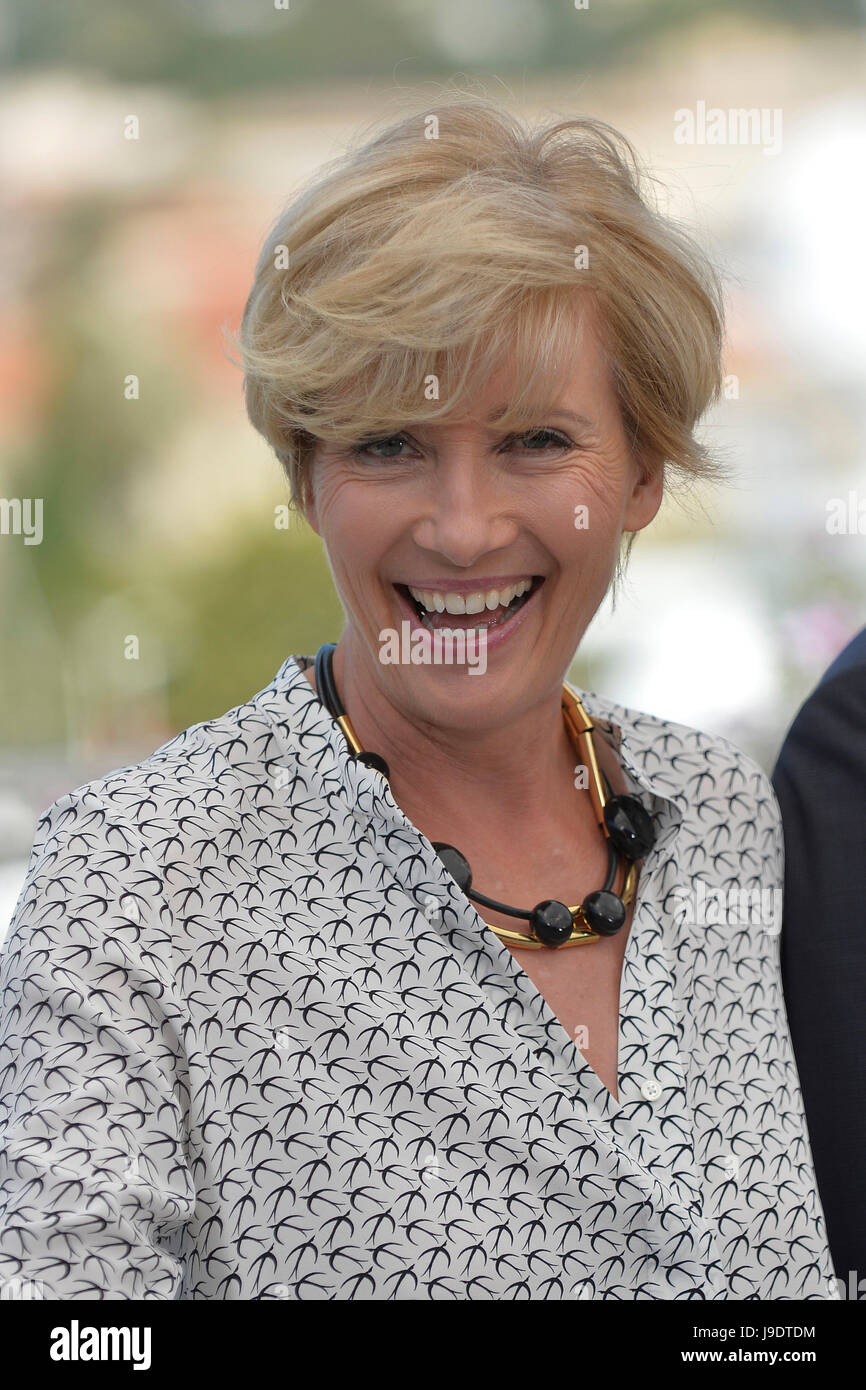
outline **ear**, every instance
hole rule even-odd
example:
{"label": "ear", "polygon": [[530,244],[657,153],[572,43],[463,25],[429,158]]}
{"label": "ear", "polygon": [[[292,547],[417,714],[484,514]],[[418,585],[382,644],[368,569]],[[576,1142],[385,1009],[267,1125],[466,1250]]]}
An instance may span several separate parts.
{"label": "ear", "polygon": [[658,513],[663,498],[664,484],[664,460],[657,454],[650,458],[645,457],[637,461],[633,486],[626,505],[623,521],[623,530],[636,532],[647,526]]}

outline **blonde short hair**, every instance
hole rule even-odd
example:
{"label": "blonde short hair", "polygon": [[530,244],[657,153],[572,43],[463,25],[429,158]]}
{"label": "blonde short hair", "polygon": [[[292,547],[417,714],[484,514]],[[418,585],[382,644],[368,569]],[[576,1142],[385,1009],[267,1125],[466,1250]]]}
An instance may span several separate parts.
{"label": "blonde short hair", "polygon": [[450,414],[514,352],[519,386],[501,426],[528,428],[573,356],[581,291],[595,296],[607,355],[630,447],[650,471],[670,466],[691,477],[711,477],[718,467],[694,435],[695,424],[721,391],[724,300],[718,275],[689,233],[658,211],[641,191],[642,172],[630,141],[606,122],[588,118],[559,119],[530,129],[494,99],[464,95],[406,114],[326,166],[280,215],[261,250],[237,340],[249,420],[272,446],[287,473],[293,507],[305,494],[315,439],[352,440]]}

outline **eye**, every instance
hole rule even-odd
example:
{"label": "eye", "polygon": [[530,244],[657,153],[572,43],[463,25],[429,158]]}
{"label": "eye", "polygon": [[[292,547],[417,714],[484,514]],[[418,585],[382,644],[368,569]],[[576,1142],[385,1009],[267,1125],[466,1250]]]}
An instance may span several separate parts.
{"label": "eye", "polygon": [[[372,457],[384,460],[391,459],[399,459],[403,457],[398,451],[410,443],[406,435],[400,433],[372,438],[360,441],[352,446],[352,454],[358,458],[369,453]],[[386,452],[379,453],[374,451],[384,449]]]}
{"label": "eye", "polygon": [[560,431],[546,427],[534,427],[522,434],[510,436],[505,442],[503,448],[522,447],[529,452],[542,452],[551,448],[564,449],[571,449],[575,447],[573,441],[566,435]]}

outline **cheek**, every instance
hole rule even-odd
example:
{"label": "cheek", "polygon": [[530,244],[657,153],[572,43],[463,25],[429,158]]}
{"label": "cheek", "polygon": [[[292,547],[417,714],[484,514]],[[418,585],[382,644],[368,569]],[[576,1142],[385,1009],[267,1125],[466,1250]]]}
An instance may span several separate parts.
{"label": "cheek", "polygon": [[333,570],[344,578],[344,587],[353,590],[363,586],[365,576],[379,568],[382,558],[403,534],[398,506],[392,504],[384,505],[382,496],[356,480],[331,476],[323,479],[317,493],[317,512],[321,535],[330,559]]}
{"label": "cheek", "polygon": [[338,469],[323,467],[316,490],[317,513],[323,537],[327,539],[335,546],[351,545],[353,539],[362,540],[370,520],[365,503],[364,488],[353,479],[342,476]]}
{"label": "cheek", "polygon": [[546,541],[564,567],[576,565],[582,568],[603,568],[608,564],[611,552],[618,545],[621,499],[605,480],[599,479],[587,471],[579,476],[563,477],[558,486],[540,490],[537,496],[537,534]]}

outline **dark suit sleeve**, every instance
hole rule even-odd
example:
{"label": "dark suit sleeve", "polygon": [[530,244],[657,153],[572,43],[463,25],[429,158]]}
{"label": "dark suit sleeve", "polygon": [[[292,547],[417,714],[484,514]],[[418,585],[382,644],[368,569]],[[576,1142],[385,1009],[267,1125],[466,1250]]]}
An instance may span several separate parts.
{"label": "dark suit sleeve", "polygon": [[785,998],[819,1188],[836,1274],[847,1282],[849,1271],[866,1274],[866,913],[866,662],[857,662],[822,682],[800,711],[784,743],[772,778],[782,811],[786,865],[781,960]]}

